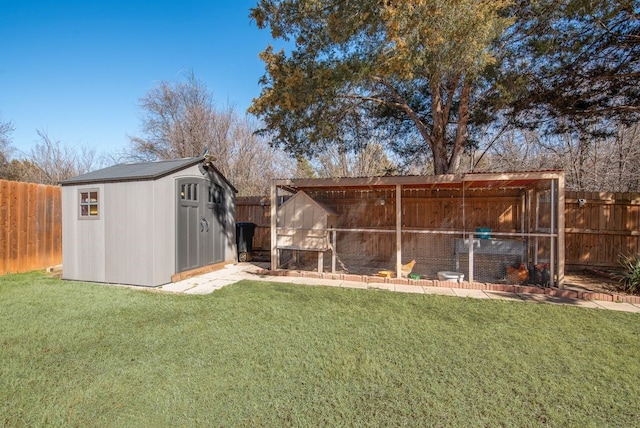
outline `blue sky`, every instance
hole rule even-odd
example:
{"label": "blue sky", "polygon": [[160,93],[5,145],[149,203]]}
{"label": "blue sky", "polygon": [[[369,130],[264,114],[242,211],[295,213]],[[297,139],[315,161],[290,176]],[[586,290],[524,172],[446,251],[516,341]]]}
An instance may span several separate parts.
{"label": "blue sky", "polygon": [[159,1],[129,0],[102,1],[84,0],[0,0],[0,116],[3,121],[12,121],[16,130],[12,133],[13,147],[26,154],[38,140],[36,129],[44,130],[51,138],[71,147],[94,146],[102,153],[114,152],[128,145],[127,135],[138,135],[140,130],[139,99],[162,80],[175,80],[190,69],[210,89],[217,105],[233,104],[242,114],[261,90],[257,80],[264,74],[264,66],[257,56],[272,41],[268,30],[260,30],[248,17],[250,9],[258,0],[163,0]]}

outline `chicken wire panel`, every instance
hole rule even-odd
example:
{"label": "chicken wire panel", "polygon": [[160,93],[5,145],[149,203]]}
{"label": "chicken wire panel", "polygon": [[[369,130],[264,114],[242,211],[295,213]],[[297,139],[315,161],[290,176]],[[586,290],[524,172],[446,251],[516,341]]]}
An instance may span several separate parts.
{"label": "chicken wire panel", "polygon": [[416,262],[411,272],[423,279],[437,279],[439,272],[456,272],[463,273],[456,267],[455,248],[455,244],[456,240],[461,239],[463,235],[459,233],[443,233],[433,232],[427,233],[416,231],[402,231],[402,264],[406,264],[412,260]]}
{"label": "chicken wire panel", "polygon": [[551,238],[532,235],[518,236],[507,236],[485,239],[472,238],[470,247],[470,239],[456,239],[456,270],[465,274],[465,278],[469,279],[471,275],[470,267],[472,266],[474,282],[548,286],[550,282],[550,252]]}
{"label": "chicken wire panel", "polygon": [[312,271],[317,270],[319,257],[324,260],[331,259],[331,251],[312,251],[288,249],[280,249],[280,269],[289,270]]}
{"label": "chicken wire panel", "polygon": [[[355,231],[341,230],[339,231],[329,231],[332,247],[336,251],[323,251],[321,259],[323,271],[331,273],[334,262],[332,258],[335,254],[335,272],[365,275],[376,275],[381,270],[395,270],[395,231]],[[279,268],[291,270],[305,270],[312,271],[318,268],[318,252],[287,249],[280,249],[280,264]]]}
{"label": "chicken wire panel", "polygon": [[[395,271],[396,237],[394,231],[385,232],[377,231],[338,231],[336,235],[335,252],[336,250],[336,272],[366,275],[376,275],[379,270],[390,270]],[[326,269],[331,269],[330,265],[325,264]]]}

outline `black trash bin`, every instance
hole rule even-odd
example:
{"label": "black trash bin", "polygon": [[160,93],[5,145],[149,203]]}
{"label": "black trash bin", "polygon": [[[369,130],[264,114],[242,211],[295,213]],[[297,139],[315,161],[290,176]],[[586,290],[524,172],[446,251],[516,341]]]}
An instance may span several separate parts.
{"label": "black trash bin", "polygon": [[251,261],[251,254],[253,250],[253,240],[256,224],[251,222],[238,222],[236,225],[236,240],[238,256],[238,261],[242,262]]}

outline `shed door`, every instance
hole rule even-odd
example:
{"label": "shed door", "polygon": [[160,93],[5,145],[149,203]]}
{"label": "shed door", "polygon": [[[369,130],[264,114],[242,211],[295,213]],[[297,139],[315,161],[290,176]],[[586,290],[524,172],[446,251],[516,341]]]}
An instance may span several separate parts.
{"label": "shed door", "polygon": [[176,271],[180,272],[191,269],[222,261],[224,255],[220,248],[224,238],[219,221],[220,216],[218,210],[220,204],[212,203],[212,182],[203,178],[187,178],[178,180],[177,187],[177,216]]}

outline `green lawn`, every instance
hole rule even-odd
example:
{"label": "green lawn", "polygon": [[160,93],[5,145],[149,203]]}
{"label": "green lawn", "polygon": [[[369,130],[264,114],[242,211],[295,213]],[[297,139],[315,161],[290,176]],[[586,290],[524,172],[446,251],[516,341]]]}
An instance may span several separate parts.
{"label": "green lawn", "polygon": [[172,295],[99,285],[63,282],[35,273],[0,277],[0,426],[384,426],[636,426],[640,420],[640,317],[636,314],[550,305],[373,291],[285,285],[261,282],[242,282],[205,296]]}

